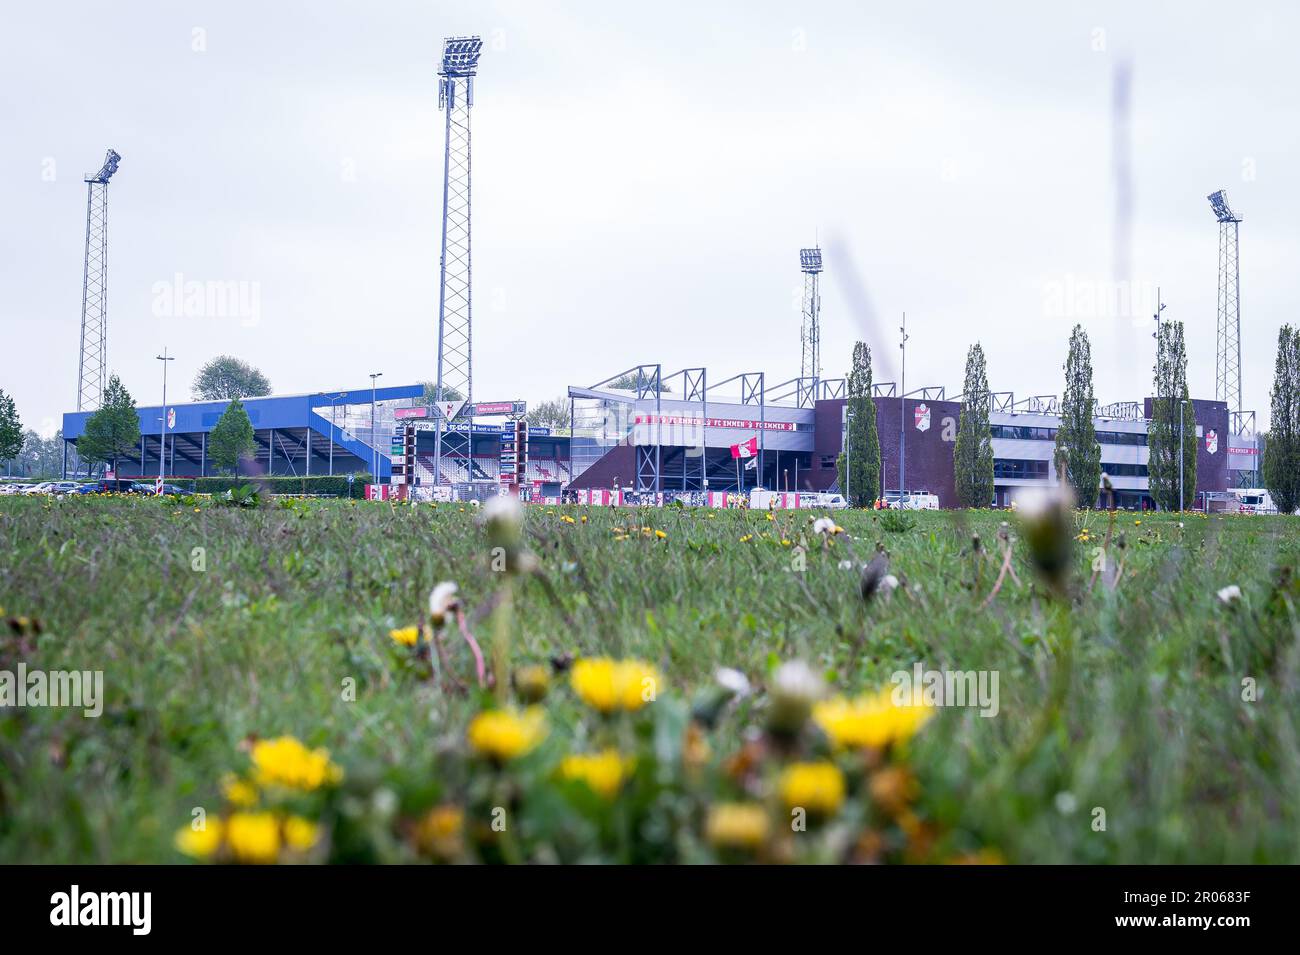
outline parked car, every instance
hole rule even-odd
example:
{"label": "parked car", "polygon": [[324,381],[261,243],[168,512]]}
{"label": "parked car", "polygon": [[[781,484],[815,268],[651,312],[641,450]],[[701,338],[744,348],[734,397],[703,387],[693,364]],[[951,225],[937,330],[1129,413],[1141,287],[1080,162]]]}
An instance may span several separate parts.
{"label": "parked car", "polygon": [[42,482],[37,484],[25,487],[20,493],[28,494],[30,495],[51,493],[55,482]]}
{"label": "parked car", "polygon": [[49,492],[56,495],[63,495],[78,492],[81,486],[78,482],[64,481],[54,482]]}

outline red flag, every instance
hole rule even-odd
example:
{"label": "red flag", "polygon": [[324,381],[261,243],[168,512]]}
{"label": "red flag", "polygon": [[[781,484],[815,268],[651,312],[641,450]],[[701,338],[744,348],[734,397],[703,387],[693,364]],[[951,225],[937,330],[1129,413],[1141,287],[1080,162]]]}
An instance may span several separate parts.
{"label": "red flag", "polygon": [[736,445],[731,446],[731,455],[733,459],[740,458],[751,458],[758,454],[758,441],[756,435],[746,441]]}

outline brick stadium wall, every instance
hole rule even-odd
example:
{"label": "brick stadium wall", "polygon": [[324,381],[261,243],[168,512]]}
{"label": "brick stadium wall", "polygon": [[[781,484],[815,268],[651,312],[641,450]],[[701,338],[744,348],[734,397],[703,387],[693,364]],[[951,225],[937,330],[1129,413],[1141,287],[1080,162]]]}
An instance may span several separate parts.
{"label": "brick stadium wall", "polygon": [[[957,507],[953,466],[953,445],[960,414],[960,403],[943,401],[924,402],[909,397],[903,401],[902,411],[906,416],[906,482],[909,489],[937,494],[941,507]],[[815,411],[816,432],[813,459],[813,488],[823,490],[833,483],[836,476],[834,467],[821,467],[823,457],[832,458],[840,453],[843,398],[818,401]],[[898,485],[900,400],[877,398],[875,402],[885,488],[893,489]],[[926,431],[917,430],[915,416],[917,405],[925,404],[930,409],[930,424]]]}
{"label": "brick stadium wall", "polygon": [[[1197,470],[1196,491],[1222,491],[1228,487],[1228,442],[1230,417],[1226,402],[1201,399],[1192,399],[1196,422],[1201,428],[1201,434],[1198,439]],[[1206,438],[1211,430],[1216,432],[1218,446],[1214,454],[1209,453],[1206,444]],[[1154,398],[1149,397],[1144,400],[1144,413],[1149,419],[1152,415]]]}

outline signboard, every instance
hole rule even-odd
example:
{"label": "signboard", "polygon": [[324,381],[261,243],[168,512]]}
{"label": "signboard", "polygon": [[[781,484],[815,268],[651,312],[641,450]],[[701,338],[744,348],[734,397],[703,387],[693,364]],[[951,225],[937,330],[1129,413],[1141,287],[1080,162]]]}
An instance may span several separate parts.
{"label": "signboard", "polygon": [[394,409],[394,416],[396,419],[417,418],[425,418],[429,416],[429,408],[426,406],[418,406],[420,407],[400,408]]}
{"label": "signboard", "polygon": [[169,430],[174,429],[176,424],[176,409],[173,407],[167,411],[167,426]]}
{"label": "signboard", "polygon": [[527,402],[520,400],[515,401],[493,402],[482,402],[472,405],[469,414],[475,417],[500,415],[521,416],[526,414]]}
{"label": "signboard", "polygon": [[716,418],[706,418],[688,415],[665,415],[645,414],[633,416],[633,424],[651,424],[681,426],[736,429],[743,430],[788,431],[792,432],[797,430],[796,422],[786,421]]}
{"label": "signboard", "polygon": [[1216,430],[1211,429],[1205,433],[1205,445],[1207,452],[1212,455],[1216,453],[1218,449],[1218,436]]}
{"label": "signboard", "polygon": [[918,431],[925,432],[930,428],[931,420],[931,411],[925,403],[920,403],[915,407],[914,414],[915,426]]}
{"label": "signboard", "polygon": [[162,477],[156,477],[154,484],[154,494],[161,496],[163,492],[163,481]]}

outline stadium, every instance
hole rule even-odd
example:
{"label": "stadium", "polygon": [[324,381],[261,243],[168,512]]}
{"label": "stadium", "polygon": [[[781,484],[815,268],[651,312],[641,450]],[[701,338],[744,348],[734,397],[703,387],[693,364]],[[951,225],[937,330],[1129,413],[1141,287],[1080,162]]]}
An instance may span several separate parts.
{"label": "stadium", "polygon": [[[614,501],[654,503],[762,488],[795,494],[839,491],[836,460],[845,449],[845,381],[793,379],[768,387],[764,372],[731,376],[712,386],[705,367],[663,375],[660,365],[641,365],[591,386],[569,385],[570,434],[528,425],[526,442],[511,441],[528,411],[524,401],[484,402],[465,408],[448,428],[460,437],[437,455],[438,419],[421,384],[321,391],[243,400],[257,441],[256,473],[278,476],[375,475],[377,485],[412,489],[414,498],[430,496],[435,487],[454,498],[482,497],[512,485],[531,500],[590,499],[593,492],[612,492]],[[881,495],[934,494],[941,508],[957,507],[952,450],[963,403],[940,387],[924,387],[900,396],[894,382],[874,386],[882,469]],[[992,394],[990,426],[994,454],[995,506],[1008,506],[1023,489],[1055,484],[1054,441],[1060,419],[1056,397],[1039,395],[1018,400],[1012,392]],[[214,475],[208,439],[228,402],[209,401],[139,407],[140,443],[137,453],[119,461],[119,477],[170,480]],[[1226,497],[1235,488],[1257,486],[1257,436],[1233,431],[1226,402],[1193,399],[1199,451],[1195,488],[1201,507]],[[1152,399],[1099,407],[1093,422],[1119,508],[1151,508],[1147,477],[1147,434]],[[62,430],[70,453],[74,451],[89,412],[66,413]],[[732,449],[753,440],[753,457],[735,458]],[[469,454],[463,444],[466,425],[471,429]]]}

